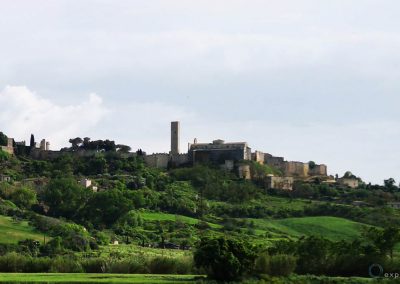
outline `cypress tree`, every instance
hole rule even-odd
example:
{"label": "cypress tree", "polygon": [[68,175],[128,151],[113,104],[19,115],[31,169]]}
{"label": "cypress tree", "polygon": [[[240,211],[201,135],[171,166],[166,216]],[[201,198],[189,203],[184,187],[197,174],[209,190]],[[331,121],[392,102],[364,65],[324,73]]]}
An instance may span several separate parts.
{"label": "cypress tree", "polygon": [[31,134],[30,142],[30,146],[32,149],[35,145],[35,141],[34,136],[35,135]]}

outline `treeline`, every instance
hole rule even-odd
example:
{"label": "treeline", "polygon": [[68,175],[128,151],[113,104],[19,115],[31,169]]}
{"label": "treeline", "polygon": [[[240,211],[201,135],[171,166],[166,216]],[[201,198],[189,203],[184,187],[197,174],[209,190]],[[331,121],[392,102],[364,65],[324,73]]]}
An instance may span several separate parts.
{"label": "treeline", "polygon": [[47,177],[52,178],[84,175],[87,176],[109,174],[113,175],[139,172],[145,168],[143,159],[140,157],[132,157],[124,158],[116,153],[103,154],[95,155],[91,157],[80,157],[71,155],[67,153],[51,161],[41,160],[29,160],[23,164],[23,172],[25,177]]}
{"label": "treeline", "polygon": [[4,255],[0,256],[0,272],[17,273],[107,273],[130,274],[189,274],[197,272],[193,265],[193,261],[191,257],[186,257],[172,258],[160,256],[154,257],[139,256],[134,258],[80,258],[69,255],[65,256],[58,256],[53,258],[47,257],[34,257],[20,253],[12,252]]}
{"label": "treeline", "polygon": [[363,208],[340,204],[334,204],[325,202],[321,203],[313,203],[312,202],[300,209],[283,208],[277,209],[272,208],[266,203],[265,205],[239,204],[213,204],[209,210],[212,213],[219,216],[225,215],[234,218],[270,218],[279,219],[297,217],[326,216],[339,217],[376,226],[384,226],[393,225],[400,226],[400,220],[398,215],[394,214],[392,209],[384,207],[368,208]]}
{"label": "treeline", "polygon": [[[194,254],[194,258],[196,266],[203,269],[211,279],[226,281],[234,281],[252,278],[261,279],[266,275],[271,276],[287,276],[293,273],[304,275],[351,276],[370,277],[369,266],[378,263],[387,272],[395,272],[400,266],[400,260],[392,258],[394,247],[400,240],[400,232],[398,228],[390,227],[383,230],[370,228],[366,231],[362,240],[355,240],[351,242],[343,241],[335,242],[319,237],[312,236],[303,238],[296,241],[281,241],[266,249],[252,245],[245,241],[229,238],[203,238],[199,244]],[[377,277],[382,276],[379,271],[373,271]]]}
{"label": "treeline", "polygon": [[90,150],[92,151],[117,152],[115,151],[127,153],[131,151],[131,147],[126,145],[120,144],[115,144],[115,141],[109,140],[99,140],[91,141],[91,138],[87,137],[83,138],[77,137],[72,139],[69,139],[69,144],[70,142],[72,147],[61,149],[65,151]]}
{"label": "treeline", "polygon": [[288,192],[276,190],[269,190],[270,195],[275,195],[292,198],[300,198],[320,200],[333,201],[350,204],[354,201],[364,201],[366,205],[375,206],[384,206],[387,202],[392,201],[400,200],[400,192],[399,187],[396,186],[394,179],[389,179],[384,181],[384,185],[378,185],[364,184],[360,187],[356,189],[349,188],[333,185],[310,183],[305,183],[299,181],[295,183],[293,191]]}

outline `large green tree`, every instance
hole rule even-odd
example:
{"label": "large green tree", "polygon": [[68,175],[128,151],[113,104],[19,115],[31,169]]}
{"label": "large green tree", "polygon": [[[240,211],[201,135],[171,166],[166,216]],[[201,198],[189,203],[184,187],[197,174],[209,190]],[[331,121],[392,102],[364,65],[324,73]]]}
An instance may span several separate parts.
{"label": "large green tree", "polygon": [[194,254],[194,259],[197,267],[200,267],[206,270],[210,278],[223,281],[228,281],[239,280],[253,269],[256,255],[250,245],[242,241],[232,239],[222,238],[206,239],[202,239]]}
{"label": "large green tree", "polygon": [[53,179],[48,185],[42,194],[42,198],[45,203],[50,207],[49,214],[55,216],[62,216],[68,218],[74,219],[78,215],[80,211],[85,205],[92,194],[92,191],[83,187],[79,185],[75,179],[71,178],[60,178],[58,179]]}

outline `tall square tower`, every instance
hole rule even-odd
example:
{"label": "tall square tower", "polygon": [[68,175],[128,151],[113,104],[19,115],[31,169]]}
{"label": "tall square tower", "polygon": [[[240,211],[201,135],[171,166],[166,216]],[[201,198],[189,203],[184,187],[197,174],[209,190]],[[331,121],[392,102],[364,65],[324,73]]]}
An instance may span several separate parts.
{"label": "tall square tower", "polygon": [[180,122],[178,121],[174,121],[172,122],[171,123],[171,150],[170,154],[173,155],[178,155],[180,151],[179,150],[180,131]]}

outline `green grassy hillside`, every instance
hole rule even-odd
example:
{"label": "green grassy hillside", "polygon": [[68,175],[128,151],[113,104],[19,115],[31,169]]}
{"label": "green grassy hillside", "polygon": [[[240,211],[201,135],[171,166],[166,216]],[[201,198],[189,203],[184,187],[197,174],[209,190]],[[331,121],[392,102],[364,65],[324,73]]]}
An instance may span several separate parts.
{"label": "green grassy hillside", "polygon": [[43,234],[36,232],[34,228],[28,225],[28,222],[24,221],[15,221],[10,217],[0,216],[0,243],[7,244],[15,244],[22,240],[29,239],[33,239],[38,241],[43,242]]}
{"label": "green grassy hillside", "polygon": [[[141,212],[140,215],[143,220],[152,221],[171,221],[175,222],[178,221],[186,223],[190,225],[194,225],[198,223],[199,221],[198,219],[185,216],[181,215],[177,215],[165,213],[153,212]],[[220,225],[211,223],[207,223],[213,228],[216,229],[221,227]]]}
{"label": "green grassy hillside", "polygon": [[278,235],[280,234],[287,235],[294,237],[313,235],[324,237],[331,240],[350,240],[359,237],[363,228],[367,225],[342,218],[332,217],[321,216],[317,217],[288,218],[284,219],[275,220],[261,219],[250,219],[255,225],[258,231],[263,230]]}

